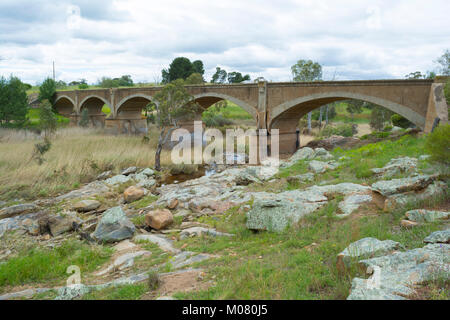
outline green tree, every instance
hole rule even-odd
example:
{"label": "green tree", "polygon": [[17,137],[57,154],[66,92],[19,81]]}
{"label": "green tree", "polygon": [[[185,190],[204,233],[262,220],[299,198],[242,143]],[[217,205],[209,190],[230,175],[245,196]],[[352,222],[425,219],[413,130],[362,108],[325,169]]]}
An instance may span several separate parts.
{"label": "green tree", "polygon": [[25,123],[27,119],[28,105],[28,100],[26,92],[26,86],[16,77],[11,76],[9,80],[0,77],[0,126],[17,127],[22,127]]}
{"label": "green tree", "polygon": [[[322,66],[317,62],[310,60],[305,60],[301,59],[295,64],[291,67],[291,71],[294,81],[299,82],[303,82],[318,81],[322,80]],[[312,112],[308,112],[308,129],[310,132],[312,128],[311,124]]]}
{"label": "green tree", "polygon": [[250,75],[248,75],[248,74],[244,76],[239,72],[230,72],[227,77],[228,81],[228,83],[239,83],[250,80]]}
{"label": "green tree", "polygon": [[426,141],[425,147],[427,151],[431,156],[431,161],[441,163],[445,165],[450,165],[450,146],[448,142],[450,141],[450,124],[441,124],[431,133],[427,136]]}
{"label": "green tree", "polygon": [[193,73],[186,79],[185,84],[191,85],[198,84],[203,84],[204,82],[203,76],[199,73]]}
{"label": "green tree", "polygon": [[405,76],[405,78],[410,79],[422,79],[426,77],[425,75],[421,75],[423,74],[419,71],[415,71],[417,72],[412,72]]}
{"label": "green tree", "polygon": [[48,100],[52,106],[54,105],[54,101],[56,92],[56,83],[53,79],[49,78],[47,78],[41,85],[39,89],[39,93],[38,100],[41,102],[45,100]]}
{"label": "green tree", "polygon": [[370,126],[373,130],[380,131],[384,129],[386,123],[390,121],[391,116],[393,113],[389,110],[383,107],[376,105],[371,105],[371,109]]}
{"label": "green tree", "polygon": [[157,171],[161,171],[160,157],[163,146],[169,139],[173,130],[179,128],[179,121],[183,119],[188,119],[198,112],[200,108],[196,103],[192,102],[192,97],[185,89],[183,80],[179,79],[166,84],[154,97],[154,102],[153,106],[156,110],[156,123],[160,131],[155,157],[155,168]]}
{"label": "green tree", "polygon": [[221,67],[216,67],[216,71],[212,78],[211,82],[214,83],[225,83],[227,79],[227,72],[223,69],[219,68]]}
{"label": "green tree", "polygon": [[119,87],[119,83],[118,79],[114,79],[107,77],[102,77],[100,80],[98,85],[103,88],[115,88]]}
{"label": "green tree", "polygon": [[79,126],[83,127],[87,127],[89,124],[89,112],[87,108],[84,108],[81,113],[79,124]]}
{"label": "green tree", "polygon": [[444,92],[447,103],[447,105],[450,105],[450,78],[449,81],[448,79],[444,88]]}
{"label": "green tree", "polygon": [[134,83],[130,75],[123,75],[122,77],[117,80],[119,86],[125,86],[129,87],[134,86]]}
{"label": "green tree", "polygon": [[[188,58],[184,57],[178,57],[173,60],[168,69],[164,69],[162,72],[162,82],[166,84],[178,79],[186,80],[191,74],[195,72],[194,66]],[[198,67],[198,62],[197,65]]]}
{"label": "green tree", "polygon": [[57,119],[56,115],[53,111],[52,106],[48,100],[43,100],[40,105],[39,112],[39,127],[44,133],[44,138],[48,138],[56,131],[58,122]]}
{"label": "green tree", "polygon": [[347,103],[347,107],[346,108],[347,112],[351,114],[351,120],[353,123],[354,119],[354,114],[358,114],[362,113],[364,104],[364,102],[360,100],[350,100],[345,103]]}
{"label": "green tree", "polygon": [[450,76],[450,50],[447,49],[443,55],[436,61],[440,66],[440,71],[442,74],[443,75]]}
{"label": "green tree", "polygon": [[201,60],[197,60],[193,62],[192,61],[193,71],[194,73],[198,73],[203,76],[205,72],[203,62]]}

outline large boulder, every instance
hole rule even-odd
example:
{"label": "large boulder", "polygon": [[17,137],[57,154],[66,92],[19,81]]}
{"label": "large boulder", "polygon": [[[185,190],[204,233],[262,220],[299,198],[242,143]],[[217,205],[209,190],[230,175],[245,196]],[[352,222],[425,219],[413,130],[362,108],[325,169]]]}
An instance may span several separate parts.
{"label": "large boulder", "polygon": [[339,208],[342,212],[343,213],[337,216],[341,217],[349,215],[356,210],[363,204],[372,202],[372,196],[369,194],[351,194],[347,196],[346,196],[343,201],[339,203]]}
{"label": "large boulder", "polygon": [[137,167],[133,166],[134,167],[130,167],[122,171],[121,174],[122,175],[128,176],[128,175],[136,173],[138,169]]}
{"label": "large boulder", "polygon": [[146,214],[145,220],[147,225],[152,228],[158,230],[164,229],[168,226],[173,223],[173,216],[170,210],[164,209],[160,210],[155,210],[150,212]]}
{"label": "large boulder", "polygon": [[52,236],[55,237],[64,233],[69,232],[73,230],[75,225],[74,224],[78,222],[72,217],[70,216],[53,216],[48,218],[48,227]]}
{"label": "large boulder", "polygon": [[410,221],[421,222],[433,222],[439,220],[448,219],[450,212],[438,211],[419,209],[415,209],[417,210],[411,210],[407,212],[406,211],[406,216]]}
{"label": "large boulder", "polygon": [[357,262],[362,259],[370,258],[385,255],[401,248],[401,244],[397,242],[390,240],[381,241],[375,238],[364,238],[352,243],[340,253],[337,257],[337,267],[340,272],[345,272],[346,269],[350,268],[353,262]]}
{"label": "large boulder", "polygon": [[395,252],[392,254],[360,261],[360,265],[371,275],[369,279],[353,278],[351,292],[347,299],[350,300],[404,300],[404,298],[415,293],[414,287],[427,281],[434,280],[438,277],[443,277],[447,282],[450,277],[449,267],[450,259],[450,245],[446,244],[429,244],[424,247],[402,252]]}
{"label": "large boulder", "polygon": [[405,157],[393,159],[386,165],[382,168],[375,168],[370,170],[375,174],[384,178],[389,178],[397,174],[409,172],[414,172],[417,170],[418,160],[415,158]]}
{"label": "large boulder", "polygon": [[309,170],[310,170],[317,174],[326,172],[328,170],[332,170],[336,169],[339,165],[337,162],[333,161],[326,162],[314,160],[309,162]]}
{"label": "large boulder", "polygon": [[117,175],[115,176],[110,178],[105,181],[106,184],[112,186],[121,184],[126,183],[132,180],[133,179],[129,176],[123,175]]}
{"label": "large boulder", "polygon": [[447,230],[438,231],[434,232],[424,239],[424,242],[427,243],[450,243],[450,229],[445,229]]}
{"label": "large boulder", "polygon": [[131,186],[125,190],[124,193],[124,199],[126,203],[130,203],[138,200],[144,197],[145,193],[144,189],[135,186]]}
{"label": "large boulder", "polygon": [[103,215],[94,232],[91,236],[95,239],[99,241],[106,242],[117,242],[126,239],[132,238],[135,231],[135,227],[131,221],[127,217],[125,213],[121,207],[115,207],[106,211]]}
{"label": "large boulder", "polygon": [[418,191],[424,189],[436,179],[438,175],[420,175],[418,176],[405,178],[401,179],[397,179],[381,181],[372,184],[372,190],[386,197],[392,195],[405,192],[412,191]]}
{"label": "large boulder", "polygon": [[98,209],[101,205],[101,203],[99,201],[95,200],[82,200],[74,205],[72,209],[79,212],[87,212],[92,211]]}

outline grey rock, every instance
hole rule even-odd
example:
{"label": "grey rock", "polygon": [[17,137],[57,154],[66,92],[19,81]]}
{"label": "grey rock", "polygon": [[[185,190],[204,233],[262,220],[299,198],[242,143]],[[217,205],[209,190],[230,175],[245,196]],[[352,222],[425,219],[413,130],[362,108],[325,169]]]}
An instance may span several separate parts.
{"label": "grey rock", "polygon": [[334,158],[331,153],[326,150],[327,149],[321,148],[316,148],[315,150],[314,159],[324,160],[324,161],[333,159]]}
{"label": "grey rock", "polygon": [[12,293],[8,293],[0,296],[0,301],[21,298],[31,298],[36,294],[44,293],[51,290],[53,290],[49,288],[37,288],[33,289],[28,289],[21,291]]}
{"label": "grey rock", "polygon": [[55,300],[73,300],[77,298],[79,298],[88,293],[92,291],[92,290],[93,289],[88,286],[81,284],[74,284],[76,285],[72,285],[64,287],[58,289],[57,294],[58,294]]}
{"label": "grey rock", "polygon": [[428,160],[431,156],[429,155],[421,155],[419,158],[420,161],[424,161]]}
{"label": "grey rock", "polygon": [[93,234],[92,235],[93,238],[99,241],[108,242],[116,242],[127,239],[132,238],[135,231],[135,227],[131,221],[127,217],[121,207],[115,207],[108,210],[104,213]]}
{"label": "grey rock", "polygon": [[74,205],[72,209],[79,212],[87,212],[92,211],[98,209],[101,205],[102,204],[98,201],[94,200],[82,200]]}
{"label": "grey rock", "polygon": [[423,191],[418,193],[413,191],[408,192],[400,194],[395,194],[387,197],[385,201],[385,209],[389,210],[397,207],[401,207],[406,205],[410,203],[416,203],[414,202],[422,201],[436,197],[444,195],[446,190],[447,186],[444,182],[440,181],[435,181],[429,185]]}
{"label": "grey rock", "polygon": [[32,203],[28,203],[30,204],[21,204],[8,207],[4,208],[0,210],[0,219],[8,218],[13,217],[20,214],[27,213],[33,211],[38,210],[38,206]]}
{"label": "grey rock", "polygon": [[134,241],[147,241],[153,243],[157,245],[164,251],[174,253],[178,253],[182,251],[174,247],[173,246],[173,241],[162,236],[143,234],[142,235],[138,235],[134,237]]}
{"label": "grey rock", "polygon": [[151,189],[152,187],[156,186],[157,182],[155,179],[148,179],[148,178],[144,180],[140,180],[137,185],[138,187],[142,187],[147,189]]}
{"label": "grey rock", "polygon": [[113,177],[106,180],[105,183],[108,185],[112,186],[120,184],[126,183],[132,180],[132,178],[128,176],[122,175],[117,175]]}
{"label": "grey rock", "polygon": [[265,230],[279,232],[283,230],[290,225],[298,223],[301,218],[314,212],[329,202],[325,194],[341,194],[345,195],[357,192],[361,193],[369,191],[369,187],[359,185],[350,183],[341,183],[343,184],[320,186],[313,186],[304,190],[296,190],[288,191],[276,194],[272,193],[261,192],[253,194],[254,200],[252,209],[246,213],[247,217],[247,228],[253,230]]}
{"label": "grey rock", "polygon": [[425,243],[450,243],[450,229],[445,229],[447,230],[437,231],[432,233],[427,237],[424,240]]}
{"label": "grey rock", "polygon": [[372,275],[369,279],[353,278],[351,293],[347,299],[352,300],[403,300],[405,297],[414,293],[414,286],[434,279],[439,276],[449,280],[450,276],[450,245],[446,244],[429,244],[424,247],[406,251],[407,252],[394,252],[393,254],[360,261],[360,264]]}
{"label": "grey rock", "polygon": [[151,177],[155,175],[155,171],[149,168],[147,168],[145,169],[140,173],[146,175],[147,177]]}
{"label": "grey rock", "polygon": [[196,236],[208,235],[214,237],[218,237],[225,236],[230,237],[235,236],[232,234],[224,233],[216,231],[215,229],[200,227],[192,227],[190,228],[184,229],[180,234],[180,239],[183,240],[187,238],[193,237]]}
{"label": "grey rock", "polygon": [[169,300],[178,300],[171,296],[160,296],[162,297],[158,297],[157,299],[154,299],[158,301]]}
{"label": "grey rock", "polygon": [[171,258],[173,259],[169,262],[175,270],[192,264],[195,263],[203,261],[211,258],[211,256],[206,254],[199,254],[195,255],[195,253],[188,251],[184,251]]}
{"label": "grey rock", "polygon": [[135,264],[134,263],[135,258],[143,256],[147,256],[151,255],[151,252],[146,250],[139,250],[141,251],[131,252],[125,253],[121,255],[114,259],[113,263],[106,268],[102,270],[95,273],[96,276],[101,276],[115,270],[123,270],[131,267]]}
{"label": "grey rock", "polygon": [[434,181],[438,177],[435,175],[420,175],[418,176],[405,178],[401,179],[397,179],[381,181],[372,184],[372,190],[379,193],[384,196],[389,196],[395,194],[402,193],[410,191],[414,191],[421,190],[425,188]]}
{"label": "grey rock", "polygon": [[403,130],[402,128],[395,126],[393,126],[391,130],[391,132],[399,132]]}
{"label": "grey rock", "polygon": [[370,169],[373,173],[384,178],[389,178],[397,174],[409,172],[415,172],[417,169],[418,160],[415,158],[405,157],[401,157],[403,158],[392,159],[387,165],[382,168],[378,168]]}
{"label": "grey rock", "polygon": [[366,203],[370,203],[372,200],[372,196],[369,194],[353,194],[346,196],[343,201],[339,203],[339,208],[343,213],[344,214],[337,215],[341,217],[350,215],[352,213],[359,208],[362,204]]}
{"label": "grey rock", "polygon": [[121,176],[122,175],[128,176],[128,175],[136,173],[138,169],[137,167],[130,167],[126,169],[121,172]]}
{"label": "grey rock", "polygon": [[111,177],[112,175],[112,171],[108,171],[104,172],[97,176],[96,180],[103,181],[101,180],[105,180]]}
{"label": "grey rock", "polygon": [[408,219],[409,220],[417,222],[433,222],[439,220],[448,219],[450,213],[448,212],[440,211],[436,211],[420,209],[415,209],[417,210],[411,210],[407,212],[405,214]]}
{"label": "grey rock", "polygon": [[80,198],[85,198],[94,197],[97,195],[101,195],[109,191],[109,188],[101,181],[95,181],[88,184],[77,190],[74,190],[66,194],[59,196],[55,198],[54,199],[55,202],[59,202],[65,200],[75,199]]}
{"label": "grey rock", "polygon": [[339,254],[337,258],[337,265],[339,270],[343,271],[351,266],[352,262],[361,260],[362,259],[375,257],[385,255],[403,247],[400,243],[390,240],[381,241],[375,238],[364,238],[352,243]]}
{"label": "grey rock", "polygon": [[72,217],[68,216],[65,217],[61,216],[57,216],[53,217],[50,217],[48,221],[48,226],[53,237],[55,237],[62,234],[73,230],[74,223],[75,221]]}
{"label": "grey rock", "polygon": [[323,173],[328,170],[333,170],[337,168],[339,166],[337,162],[331,161],[333,162],[326,162],[314,160],[313,160],[309,162],[309,169],[315,173]]}

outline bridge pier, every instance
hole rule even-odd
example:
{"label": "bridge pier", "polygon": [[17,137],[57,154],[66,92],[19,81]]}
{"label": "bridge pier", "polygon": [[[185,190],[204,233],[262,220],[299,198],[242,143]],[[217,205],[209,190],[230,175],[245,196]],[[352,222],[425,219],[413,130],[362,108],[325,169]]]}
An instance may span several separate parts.
{"label": "bridge pier", "polygon": [[[426,116],[424,132],[427,133],[431,132],[436,118],[439,118],[440,123],[444,124],[448,123],[448,108],[445,97],[444,92],[444,88],[445,82],[441,83],[434,83],[431,85]],[[435,81],[439,82],[439,78]]]}

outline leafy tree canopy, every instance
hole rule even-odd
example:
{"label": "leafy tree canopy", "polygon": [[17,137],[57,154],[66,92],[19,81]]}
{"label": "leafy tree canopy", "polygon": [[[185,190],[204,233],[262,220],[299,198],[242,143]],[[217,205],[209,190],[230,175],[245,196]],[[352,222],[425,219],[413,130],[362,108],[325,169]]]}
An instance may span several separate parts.
{"label": "leafy tree canopy", "polygon": [[16,127],[20,127],[24,125],[27,119],[28,105],[28,100],[26,92],[26,86],[21,82],[19,78],[11,76],[9,80],[0,77],[0,126]]}
{"label": "leafy tree canopy", "polygon": [[229,72],[228,75],[227,80],[228,78],[228,83],[239,83],[250,80],[250,75],[248,75],[248,74],[244,76],[239,72]]}
{"label": "leafy tree canopy", "polygon": [[445,53],[437,60],[437,62],[440,66],[440,71],[442,74],[443,75],[450,76],[450,50],[447,49]]}
{"label": "leafy tree canopy", "polygon": [[51,78],[47,78],[41,85],[39,89],[39,93],[38,100],[41,102],[45,100],[48,100],[53,107],[54,103],[54,102],[57,85],[55,81]]}
{"label": "leafy tree canopy", "polygon": [[314,62],[311,60],[300,60],[290,68],[293,76],[293,80],[298,82],[319,81],[322,79],[322,66],[318,62]]}
{"label": "leafy tree canopy", "polygon": [[186,57],[178,57],[173,60],[168,69],[162,70],[162,83],[166,84],[178,79],[186,80],[188,77],[194,73],[197,73],[203,76],[204,70],[203,62],[199,60],[192,62]]}

